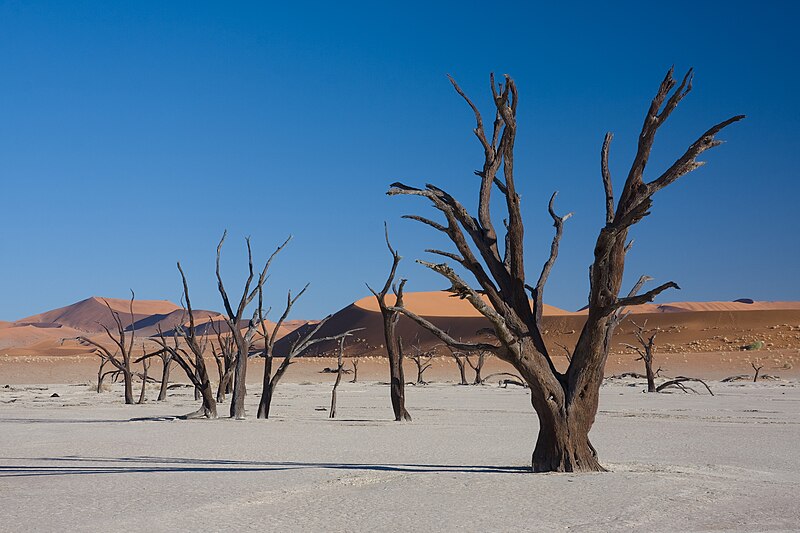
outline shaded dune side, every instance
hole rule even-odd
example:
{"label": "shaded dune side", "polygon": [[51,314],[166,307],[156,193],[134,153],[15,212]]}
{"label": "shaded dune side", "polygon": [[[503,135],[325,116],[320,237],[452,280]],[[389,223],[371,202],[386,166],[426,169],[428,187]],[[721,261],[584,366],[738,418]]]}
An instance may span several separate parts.
{"label": "shaded dune side", "polygon": [[[648,330],[659,329],[657,341],[661,351],[671,351],[672,347],[682,347],[687,351],[737,351],[753,337],[772,342],[777,346],[800,344],[794,337],[783,339],[771,328],[784,324],[800,324],[800,309],[769,309],[752,311],[685,311],[678,313],[638,313],[630,316],[619,325],[612,342],[612,352],[624,352],[621,343],[635,344],[634,324],[645,325]],[[379,312],[367,310],[354,303],[335,314],[315,336],[320,337],[335,335],[351,329],[362,328],[346,346],[346,355],[385,355],[382,319]],[[542,321],[544,337],[552,356],[565,356],[561,343],[571,349],[575,344],[585,321],[585,315],[580,314],[544,315]],[[491,337],[477,333],[490,325],[484,317],[446,316],[426,316],[426,318],[455,338],[470,341],[491,342]],[[407,354],[411,353],[413,344],[424,350],[430,350],[438,345],[437,354],[448,354],[440,340],[402,315],[398,324],[398,333],[403,339]],[[299,335],[308,334],[310,326],[304,326],[279,341],[276,347],[276,355],[284,355]],[[304,355],[313,356],[333,355],[338,348],[335,342],[322,342],[310,348]]]}

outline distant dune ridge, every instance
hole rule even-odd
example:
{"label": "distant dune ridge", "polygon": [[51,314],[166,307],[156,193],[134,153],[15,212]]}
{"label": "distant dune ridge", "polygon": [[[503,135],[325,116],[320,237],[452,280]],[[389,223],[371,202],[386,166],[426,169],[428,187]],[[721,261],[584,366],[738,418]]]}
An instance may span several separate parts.
{"label": "distant dune ridge", "polygon": [[[664,331],[658,337],[664,351],[683,345],[696,351],[700,349],[716,350],[735,349],[750,338],[769,341],[781,346],[795,341],[794,328],[800,331],[800,302],[761,302],[743,299],[731,302],[682,302],[640,305],[629,309],[633,314],[619,329],[619,342],[632,342],[630,319]],[[91,353],[90,349],[77,343],[76,337],[105,338],[104,325],[114,331],[115,327],[105,302],[118,313],[126,330],[135,329],[139,338],[155,336],[159,329],[170,335],[177,326],[186,322],[185,311],[173,302],[162,300],[135,300],[131,319],[128,300],[111,298],[91,297],[71,305],[24,318],[14,322],[0,322],[0,355],[74,355]],[[410,292],[405,294],[405,305],[449,332],[451,336],[465,340],[491,340],[482,331],[488,324],[469,302],[442,291],[430,292]],[[370,296],[361,299],[335,313],[319,332],[320,336],[334,335],[350,329],[363,328],[349,343],[348,354],[382,355],[384,342],[381,317],[375,299]],[[571,312],[545,304],[543,318],[546,340],[550,346],[573,345],[585,319],[585,310]],[[408,354],[417,348],[427,350],[441,344],[439,340],[402,316],[398,327]],[[278,355],[284,353],[297,336],[310,332],[318,321],[292,320],[282,324],[276,349]],[[226,335],[229,330],[223,316],[216,311],[196,310],[198,332],[214,337],[216,328]],[[328,355],[336,348],[332,343],[319,343],[306,355]],[[267,320],[267,327],[270,332],[275,324]],[[782,326],[793,328],[784,333],[779,330]],[[440,346],[436,349],[443,354],[448,352]]]}

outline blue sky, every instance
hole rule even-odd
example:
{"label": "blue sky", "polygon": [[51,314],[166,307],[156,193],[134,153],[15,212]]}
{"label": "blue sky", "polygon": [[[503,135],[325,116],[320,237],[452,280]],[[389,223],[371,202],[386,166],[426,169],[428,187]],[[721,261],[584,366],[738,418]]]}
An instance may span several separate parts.
{"label": "blue sky", "polygon": [[696,68],[695,88],[660,132],[649,168],[653,177],[713,123],[742,112],[749,117],[721,134],[726,144],[706,154],[707,165],[658,195],[652,215],[638,225],[625,276],[631,281],[643,273],[684,287],[661,300],[798,299],[800,164],[799,45],[794,26],[800,14],[796,2],[684,2],[646,5],[642,2],[497,3],[203,2],[10,2],[0,2],[0,165],[3,194],[0,277],[0,319],[12,320],[96,295],[124,298],[132,287],[140,298],[178,300],[180,287],[175,261],[180,259],[189,277],[195,307],[221,309],[213,275],[215,246],[224,228],[229,232],[222,267],[231,292],[239,290],[245,272],[244,236],[251,235],[257,263],[290,233],[295,239],[275,263],[268,293],[272,300],[311,281],[310,291],[297,306],[294,317],[322,317],[367,294],[364,283],[381,284],[390,261],[382,240],[382,221],[388,220],[394,244],[405,257],[401,269],[410,290],[435,290],[447,284],[412,261],[428,247],[445,244],[427,228],[399,218],[404,213],[433,214],[421,199],[385,197],[387,185],[397,179],[413,185],[435,182],[473,208],[482,151],[472,135],[473,117],[445,79],[449,72],[488,114],[488,72],[512,74],[521,92],[516,162],[525,213],[529,276],[536,279],[553,235],[545,204],[552,190],[559,190],[558,210],[576,212],[566,228],[561,255],[546,293],[547,303],[573,310],[585,305],[593,243],[603,220],[603,197],[598,154],[605,131],[615,132],[611,166],[619,188],[630,164],[645,110],[666,70]]}

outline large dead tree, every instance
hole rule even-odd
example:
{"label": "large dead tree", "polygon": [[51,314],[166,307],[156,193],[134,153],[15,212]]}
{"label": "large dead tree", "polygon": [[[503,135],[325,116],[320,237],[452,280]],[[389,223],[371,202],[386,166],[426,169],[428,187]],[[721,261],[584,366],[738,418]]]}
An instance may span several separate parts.
{"label": "large dead tree", "polygon": [[[98,374],[98,391],[100,391],[102,379],[109,373],[117,374],[122,376],[124,385],[124,398],[125,404],[134,404],[132,380],[134,373],[131,366],[133,346],[135,339],[135,322],[133,310],[133,303],[135,299],[135,295],[132,290],[129,309],[131,323],[130,331],[126,331],[119,313],[111,308],[110,304],[104,300],[115,325],[116,332],[112,333],[106,325],[99,323],[115,347],[113,351],[106,346],[85,336],[78,337],[78,341],[83,344],[93,346],[97,355],[101,360],[100,370]],[[113,371],[104,373],[101,371],[107,362],[114,367]]]}
{"label": "large dead tree", "polygon": [[[485,343],[466,343],[457,341],[435,325],[398,305],[390,309],[403,313],[453,347],[463,350],[484,350],[513,365],[530,387],[532,404],[539,419],[539,431],[532,457],[533,471],[603,471],[588,436],[598,409],[599,390],[609,349],[607,335],[619,308],[652,301],[659,293],[678,286],[671,281],[637,296],[620,297],[628,233],[631,227],[649,214],[654,194],[703,164],[696,157],[721,143],[714,137],[725,127],[744,118],[738,115],[715,125],[699,137],[670,167],[649,182],[643,176],[657,132],[692,87],[691,69],[678,85],[670,68],[647,112],[634,158],[619,196],[614,194],[609,162],[612,133],[606,134],[601,151],[601,174],[604,191],[605,219],[594,248],[594,260],[591,266],[588,314],[566,372],[557,371],[542,335],[541,320],[545,285],[557,257],[566,216],[558,216],[553,209],[555,193],[548,207],[556,229],[550,252],[537,281],[532,286],[526,280],[523,218],[514,173],[514,152],[517,129],[518,90],[510,76],[499,84],[490,78],[494,107],[492,129],[488,136],[480,111],[451,77],[452,85],[472,109],[477,123],[474,131],[484,151],[483,168],[475,172],[480,178],[477,217],[472,217],[462,203],[433,184],[421,189],[398,183],[392,184],[387,194],[424,196],[445,216],[444,224],[421,216],[408,216],[447,235],[457,251],[427,250],[459,264],[476,279],[481,291],[474,289],[447,263],[419,262],[450,280],[452,292],[469,301],[490,323],[496,339]],[[498,237],[490,211],[492,190],[498,189],[505,207],[505,235]]]}
{"label": "large dead tree", "polygon": [[[405,385],[403,365],[403,355],[401,343],[396,330],[400,315],[400,311],[403,307],[403,291],[406,280],[402,278],[398,286],[394,284],[398,265],[402,258],[392,247],[388,235],[388,226],[384,224],[386,244],[392,256],[392,266],[388,277],[381,291],[377,292],[368,285],[366,286],[376,298],[382,316],[386,350],[389,362],[390,376],[390,397],[396,421],[411,421],[412,417],[405,408]],[[386,298],[391,288],[394,293],[395,301],[393,307],[386,303]]]}
{"label": "large dead tree", "polygon": [[269,268],[275,257],[291,240],[291,235],[271,254],[257,278],[254,271],[251,246],[249,236],[246,240],[248,256],[249,271],[241,297],[236,308],[232,306],[222,279],[220,269],[220,260],[221,250],[227,234],[226,230],[218,244],[216,258],[216,275],[218,283],[218,289],[222,298],[226,313],[225,320],[233,337],[236,347],[236,351],[234,372],[233,395],[230,407],[230,417],[237,419],[245,419],[244,401],[246,396],[246,381],[247,363],[254,339],[259,329],[258,316],[261,311],[260,306],[255,309],[247,326],[244,330],[240,329],[246,309],[261,292],[266,281]]}

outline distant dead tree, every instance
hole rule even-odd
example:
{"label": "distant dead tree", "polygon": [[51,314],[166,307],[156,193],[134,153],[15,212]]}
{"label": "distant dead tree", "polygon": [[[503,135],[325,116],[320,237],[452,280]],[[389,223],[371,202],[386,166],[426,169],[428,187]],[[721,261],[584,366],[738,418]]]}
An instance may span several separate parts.
{"label": "distant dead tree", "polygon": [[466,377],[466,367],[467,365],[465,352],[460,351],[448,345],[446,345],[452,357],[456,363],[460,376],[460,385],[467,385],[469,384]]}
{"label": "distant dead tree", "polygon": [[200,394],[202,405],[197,411],[186,415],[182,418],[217,418],[217,411],[215,398],[204,357],[208,340],[207,332],[201,335],[197,331],[194,311],[190,299],[188,285],[185,275],[179,261],[177,267],[181,276],[183,288],[183,295],[188,321],[188,328],[181,323],[175,328],[171,344],[159,327],[157,341],[163,350],[170,352],[173,360],[181,367],[189,380]]}
{"label": "distant dead tree", "polygon": [[360,359],[360,356],[356,355],[351,358],[351,362],[353,369],[353,379],[349,382],[353,383],[357,383],[358,381],[358,367]]}
{"label": "distant dead tree", "polygon": [[344,344],[347,336],[351,334],[349,331],[347,334],[343,335],[339,338],[339,345],[337,359],[337,368],[336,372],[337,376],[332,389],[330,413],[328,418],[335,419],[337,400],[337,389],[341,381],[342,376],[344,372],[344,364],[343,360],[344,350]]}
{"label": "distant dead tree", "polygon": [[754,370],[754,374],[753,381],[754,383],[757,382],[759,375],[760,372],[763,367],[763,364],[756,366],[756,363],[752,362],[751,361],[751,365]]}
{"label": "distant dead tree", "polygon": [[[423,378],[424,372],[430,368],[436,353],[435,348],[430,350],[423,350],[418,342],[412,345],[412,352],[409,358],[414,362],[417,369],[417,376],[415,384],[420,385],[428,384]],[[400,344],[402,347],[402,340]]]}
{"label": "distant dead tree", "polygon": [[213,356],[217,367],[219,378],[216,399],[218,404],[224,402],[227,394],[232,393],[232,382],[236,352],[236,345],[235,340],[232,334],[228,335],[223,334],[218,320],[213,322],[209,316],[210,326],[216,337],[217,341],[216,347],[212,341],[210,344]]}
{"label": "distant dead tree", "polygon": [[361,329],[349,330],[343,333],[331,336],[315,338],[314,337],[333,315],[328,315],[320,321],[307,333],[296,338],[291,344],[281,363],[273,375],[274,348],[280,329],[297,300],[304,294],[309,285],[307,284],[297,295],[293,297],[291,291],[288,292],[286,305],[283,313],[277,322],[273,325],[272,331],[268,331],[263,311],[263,296],[260,287],[258,291],[258,303],[257,310],[259,322],[260,333],[264,340],[265,346],[264,353],[265,363],[262,384],[262,394],[260,399],[257,417],[261,419],[269,419],[271,404],[275,389],[294,359],[316,344],[329,341],[337,341]]}
{"label": "distant dead tree", "polygon": [[634,335],[641,346],[635,346],[624,342],[623,345],[636,351],[640,356],[635,360],[640,360],[644,361],[648,390],[649,393],[657,392],[655,382],[655,374],[653,370],[653,355],[655,350],[654,343],[658,330],[646,338],[645,329],[647,321],[640,325],[631,320],[631,323],[635,326]]}
{"label": "distant dead tree", "polygon": [[96,354],[100,357],[100,363],[97,374],[97,383],[96,392],[98,393],[102,392],[103,383],[105,378],[110,375],[115,382],[120,374],[120,371],[115,368],[113,370],[105,371],[104,370],[105,365],[110,361],[102,352],[96,350]]}
{"label": "distant dead tree", "polygon": [[[116,331],[113,335],[111,330],[102,323],[100,325],[116,348],[113,352],[105,346],[85,336],[77,338],[81,344],[94,346],[96,354],[100,357],[101,361],[100,369],[98,373],[98,392],[101,387],[103,379],[107,374],[117,374],[122,376],[124,385],[124,398],[125,404],[134,404],[132,381],[134,373],[131,367],[133,346],[135,339],[135,323],[133,309],[133,303],[135,299],[135,294],[131,289],[131,297],[129,306],[131,323],[130,332],[126,331],[119,313],[111,308],[110,304],[105,299],[104,302],[107,307],[116,327]],[[115,370],[103,374],[102,369],[106,363],[110,363]]]}
{"label": "distant dead tree", "polygon": [[242,295],[236,308],[233,308],[222,280],[220,269],[220,260],[221,250],[227,234],[226,230],[217,246],[216,263],[216,275],[218,283],[218,289],[223,301],[226,313],[225,319],[235,343],[236,349],[233,383],[233,395],[230,407],[230,418],[245,419],[246,374],[248,357],[253,345],[254,337],[259,329],[257,318],[261,310],[256,308],[244,332],[240,328],[245,311],[255,298],[261,292],[266,281],[269,268],[273,260],[287,244],[292,239],[290,235],[269,257],[253,287],[253,282],[255,277],[250,239],[246,238],[248,257],[249,273],[245,283]]}
{"label": "distant dead tree", "polygon": [[[141,361],[143,369],[141,376],[142,382],[141,386],[140,395],[137,404],[143,404],[145,400],[146,387],[148,378],[148,371],[150,366],[150,362],[149,358],[146,358]],[[142,347],[143,355],[147,355],[147,351],[145,346],[143,343]]]}
{"label": "distant dead tree", "polygon": [[472,368],[475,373],[473,384],[478,385],[483,383],[482,375],[481,376],[487,353],[485,350],[479,350],[477,353],[476,359],[474,363],[471,361],[469,353],[465,354],[465,359],[468,365]]}
{"label": "distant dead tree", "polygon": [[[603,373],[609,351],[609,333],[619,309],[652,301],[660,292],[679,286],[671,281],[642,294],[620,297],[629,229],[649,214],[656,193],[703,164],[696,160],[703,152],[720,144],[714,137],[725,127],[745,117],[736,116],[719,123],[701,135],[668,169],[649,182],[643,178],[657,132],[692,87],[691,69],[678,85],[671,68],[661,83],[645,117],[633,162],[616,203],[608,159],[612,133],[606,134],[600,154],[606,216],[594,247],[594,259],[591,266],[588,313],[566,373],[558,371],[542,337],[543,290],[557,257],[564,224],[569,215],[558,216],[554,209],[554,193],[547,208],[556,228],[549,255],[534,286],[526,281],[522,209],[514,174],[514,150],[517,127],[518,89],[508,75],[499,85],[491,75],[493,129],[488,136],[479,110],[451,77],[452,86],[471,108],[477,122],[474,131],[484,151],[483,169],[476,171],[480,179],[477,217],[473,217],[459,200],[432,184],[422,189],[393,182],[387,194],[425,197],[445,218],[444,224],[415,214],[409,217],[447,235],[457,251],[427,250],[459,264],[474,277],[481,289],[473,289],[449,264],[418,261],[446,278],[452,285],[449,291],[469,301],[490,323],[496,339],[492,342],[460,343],[440,328],[398,304],[385,310],[403,313],[456,349],[467,351],[484,350],[513,365],[530,387],[532,404],[539,420],[539,431],[532,459],[532,469],[537,472],[603,471],[588,435],[596,416]],[[491,215],[491,193],[497,189],[505,206],[505,236],[498,236]]]}
{"label": "distant dead tree", "polygon": [[[384,222],[386,244],[392,256],[392,266],[388,277],[381,291],[377,292],[368,285],[366,286],[376,298],[382,316],[386,350],[389,362],[390,374],[390,396],[396,421],[411,421],[412,419],[405,406],[405,385],[403,365],[403,356],[402,347],[396,329],[400,316],[400,310],[403,306],[403,291],[406,280],[402,278],[398,286],[394,284],[397,268],[402,258],[391,246],[388,234],[388,227]],[[395,302],[393,306],[386,304],[386,297],[391,288],[395,294]]]}

